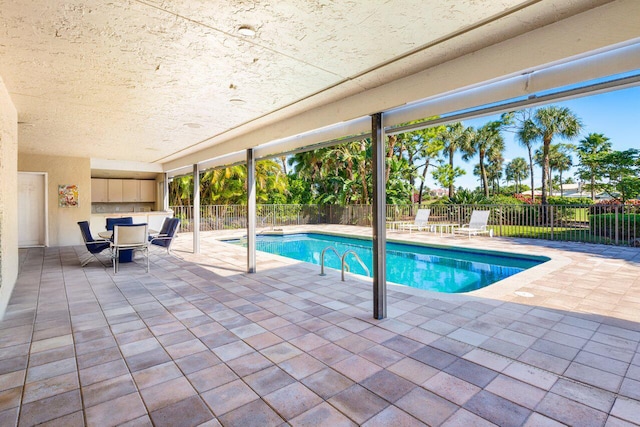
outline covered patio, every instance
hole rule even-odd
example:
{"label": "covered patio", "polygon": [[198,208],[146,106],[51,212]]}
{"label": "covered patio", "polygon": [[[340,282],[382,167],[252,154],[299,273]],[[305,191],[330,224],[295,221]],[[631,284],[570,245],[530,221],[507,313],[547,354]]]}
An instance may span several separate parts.
{"label": "covered patio", "polygon": [[[450,295],[388,285],[388,319],[376,320],[371,317],[371,281],[354,275],[341,283],[339,271],[320,278],[318,267],[258,251],[259,272],[246,274],[246,249],[217,241],[221,234],[203,233],[201,254],[192,254],[190,234],[180,234],[175,251],[179,259],[154,250],[150,275],[137,265],[127,265],[116,275],[95,261],[83,270],[78,261],[82,246],[20,250],[21,272],[4,320],[0,324],[0,424],[5,425],[175,425],[273,426],[282,425],[468,425],[537,426],[547,425],[616,426],[640,424],[640,323],[636,322],[640,303],[640,255],[636,249],[597,245],[490,238],[456,239],[455,244],[549,256],[551,261],[477,292],[465,295]],[[312,226],[317,229],[353,235],[371,235],[368,227]],[[448,245],[452,240],[424,232],[411,234],[411,239]],[[390,238],[407,239],[407,235],[393,232]]]}
{"label": "covered patio", "polygon": [[[396,286],[385,281],[384,146],[387,135],[431,124],[535,106],[548,102],[640,84],[640,4],[635,0],[501,0],[467,1],[419,0],[398,8],[397,2],[229,2],[214,9],[207,1],[88,0],[0,2],[0,419],[0,425],[161,425],[178,426],[381,425],[620,426],[640,424],[640,359],[638,355],[640,288],[638,249],[581,244],[478,238],[455,243],[551,256],[548,263],[472,295],[445,295]],[[373,282],[353,277],[341,283],[338,273],[318,277],[318,268],[255,251],[255,161],[368,136],[375,140],[373,228],[331,226],[335,232],[374,236],[378,263]],[[197,213],[194,220],[195,235],[179,235],[175,257],[154,251],[149,275],[135,263],[124,266],[116,275],[96,261],[81,269],[78,257],[84,250],[77,224],[95,213],[91,179],[153,179],[154,210],[168,208],[168,180],[193,173],[195,207],[199,205],[198,179],[203,170],[247,163],[248,250],[218,242],[219,235],[200,233]],[[19,186],[21,173],[39,175],[38,209],[18,207],[33,188]],[[20,219],[37,210],[37,240],[27,244],[20,240]],[[67,185],[78,190],[74,207],[59,205],[58,192]],[[414,232],[410,238],[449,244],[432,235]]]}

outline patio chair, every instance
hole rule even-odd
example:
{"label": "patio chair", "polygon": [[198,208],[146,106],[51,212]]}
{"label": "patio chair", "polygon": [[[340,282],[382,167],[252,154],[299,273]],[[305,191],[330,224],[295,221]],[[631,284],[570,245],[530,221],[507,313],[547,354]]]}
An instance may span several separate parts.
{"label": "patio chair", "polygon": [[149,236],[149,242],[150,244],[166,248],[167,254],[171,255],[171,245],[174,237],[180,224],[181,219],[177,218],[166,218],[160,231],[158,235],[153,236]]}
{"label": "patio chair", "polygon": [[468,236],[469,239],[473,235],[484,234],[488,234],[493,238],[493,229],[488,229],[487,225],[490,213],[490,211],[486,210],[473,210],[470,218],[469,223],[465,224],[460,227],[455,229],[454,232],[457,234],[463,234]]}
{"label": "patio chair", "polygon": [[430,214],[430,209],[418,209],[415,218],[413,222],[405,222],[397,224],[397,230],[409,230],[410,234],[414,230],[420,231],[427,230],[427,229],[432,230],[433,228],[428,222]]}
{"label": "patio chair", "polygon": [[114,268],[114,274],[118,274],[119,256],[121,251],[135,251],[142,252],[146,259],[146,271],[148,274],[149,268],[148,243],[148,225],[145,223],[141,224],[132,224],[128,225],[116,224],[114,227],[113,240],[111,244],[113,268]]}
{"label": "patio chair", "polygon": [[128,225],[133,224],[133,218],[131,217],[119,217],[115,218],[106,218],[106,229],[109,231],[113,231],[115,225]]}
{"label": "patio chair", "polygon": [[110,241],[102,239],[94,239],[91,233],[89,223],[88,221],[79,221],[77,223],[81,231],[82,236],[86,247],[89,253],[88,257],[80,260],[82,267],[86,266],[93,258],[97,259],[100,263],[104,265],[97,255],[110,247]]}
{"label": "patio chair", "polygon": [[[106,227],[107,231],[114,231],[114,225],[128,225],[133,224],[133,217],[117,217],[115,218],[106,218]],[[128,251],[122,250],[124,251],[120,251],[119,260],[121,262],[131,262],[133,258],[133,251]],[[111,239],[113,242],[113,235]]]}

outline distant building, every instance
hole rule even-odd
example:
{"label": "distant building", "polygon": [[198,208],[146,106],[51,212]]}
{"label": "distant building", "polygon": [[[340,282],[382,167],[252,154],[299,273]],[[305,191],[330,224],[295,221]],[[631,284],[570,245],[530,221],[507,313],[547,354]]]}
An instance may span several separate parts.
{"label": "distant building", "polygon": [[[584,183],[580,182],[579,183],[563,184],[563,190],[562,195],[559,188],[552,191],[552,196],[557,197],[561,196],[571,198],[591,198],[591,192],[585,189]],[[596,199],[604,200],[611,199],[609,195],[603,192],[596,192]],[[542,193],[538,188],[534,192],[535,197],[540,197]],[[532,193],[530,191],[526,191],[521,194],[525,195],[529,195]]]}
{"label": "distant building", "polygon": [[448,195],[448,190],[446,189],[441,188],[437,188],[435,189],[431,189],[430,192],[430,196],[434,197],[438,197],[439,198]]}

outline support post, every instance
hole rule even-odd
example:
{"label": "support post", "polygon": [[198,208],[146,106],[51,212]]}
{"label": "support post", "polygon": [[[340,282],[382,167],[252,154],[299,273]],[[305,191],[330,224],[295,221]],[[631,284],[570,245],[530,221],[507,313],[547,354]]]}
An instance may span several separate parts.
{"label": "support post", "polygon": [[165,212],[169,210],[169,178],[168,173],[164,173],[163,186],[163,209]]}
{"label": "support post", "polygon": [[199,168],[198,164],[193,164],[193,183],[194,187],[193,194],[193,253],[196,254],[200,253],[200,181]]}
{"label": "support post", "polygon": [[256,224],[257,220],[256,215],[256,199],[255,166],[255,161],[253,149],[247,149],[247,156],[246,160],[247,166],[247,273],[256,273]]}
{"label": "support post", "polygon": [[386,188],[385,165],[386,152],[385,147],[385,138],[382,113],[377,113],[372,116],[372,140],[373,188],[373,307],[374,319],[384,319],[387,314],[386,271]]}

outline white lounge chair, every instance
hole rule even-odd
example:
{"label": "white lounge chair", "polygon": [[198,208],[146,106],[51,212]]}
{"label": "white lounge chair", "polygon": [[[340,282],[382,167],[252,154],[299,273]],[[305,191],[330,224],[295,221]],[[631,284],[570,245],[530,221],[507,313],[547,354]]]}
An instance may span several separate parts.
{"label": "white lounge chair", "polygon": [[466,234],[469,238],[473,235],[484,234],[488,234],[493,238],[493,230],[487,228],[488,218],[489,220],[490,211],[486,210],[473,210],[468,224],[465,224],[458,228],[454,230],[456,234]]}
{"label": "white lounge chair", "polygon": [[411,233],[412,230],[422,231],[427,229],[431,230],[432,226],[428,224],[430,213],[430,209],[418,209],[416,216],[413,222],[404,222],[397,224],[397,230],[407,230]]}

